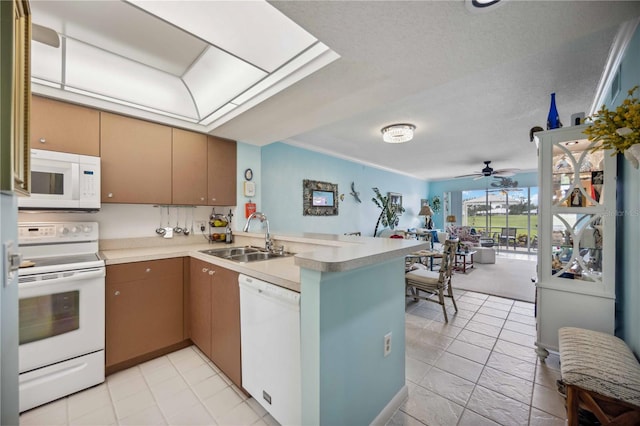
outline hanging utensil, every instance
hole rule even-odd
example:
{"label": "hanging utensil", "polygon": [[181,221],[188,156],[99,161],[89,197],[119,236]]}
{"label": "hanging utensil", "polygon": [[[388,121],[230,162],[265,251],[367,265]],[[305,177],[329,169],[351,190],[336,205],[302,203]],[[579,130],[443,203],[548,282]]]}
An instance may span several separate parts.
{"label": "hanging utensil", "polygon": [[158,228],[154,231],[159,235],[164,235],[166,231],[163,226],[163,222],[164,216],[162,206],[159,206],[160,214],[160,224]]}
{"label": "hanging utensil", "polygon": [[191,231],[188,228],[188,211],[186,214],[185,212],[185,217],[183,231],[183,235],[187,236],[189,235]]}
{"label": "hanging utensil", "polygon": [[173,234],[173,229],[170,224],[170,208],[171,207],[167,206],[167,223],[165,229],[164,227],[165,232],[163,236],[165,237],[163,238],[172,238]]}
{"label": "hanging utensil", "polygon": [[179,226],[179,207],[176,207],[176,225],[173,229],[173,231],[177,234],[178,234],[182,233],[183,229]]}

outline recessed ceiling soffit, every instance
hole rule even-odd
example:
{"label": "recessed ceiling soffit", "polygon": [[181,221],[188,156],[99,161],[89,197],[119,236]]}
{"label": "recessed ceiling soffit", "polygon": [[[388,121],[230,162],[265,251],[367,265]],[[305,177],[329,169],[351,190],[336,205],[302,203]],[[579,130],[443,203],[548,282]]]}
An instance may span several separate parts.
{"label": "recessed ceiling soffit", "polygon": [[32,80],[35,84],[94,98],[205,126],[209,131],[338,58],[336,53],[263,0],[234,2],[120,1],[31,1],[33,23],[57,32],[60,38],[60,47],[32,40]]}

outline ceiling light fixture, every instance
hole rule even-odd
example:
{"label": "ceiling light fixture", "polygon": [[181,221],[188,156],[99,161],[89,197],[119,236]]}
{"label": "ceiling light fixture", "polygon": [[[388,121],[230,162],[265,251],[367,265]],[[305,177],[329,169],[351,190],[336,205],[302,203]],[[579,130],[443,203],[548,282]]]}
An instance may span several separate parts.
{"label": "ceiling light fixture", "polygon": [[506,0],[465,0],[466,9],[473,13],[481,13],[493,10],[498,7],[505,3]]}
{"label": "ceiling light fixture", "polygon": [[383,136],[383,141],[389,143],[402,143],[410,141],[413,137],[414,131],[417,126],[410,124],[395,124],[384,127],[380,130]]}

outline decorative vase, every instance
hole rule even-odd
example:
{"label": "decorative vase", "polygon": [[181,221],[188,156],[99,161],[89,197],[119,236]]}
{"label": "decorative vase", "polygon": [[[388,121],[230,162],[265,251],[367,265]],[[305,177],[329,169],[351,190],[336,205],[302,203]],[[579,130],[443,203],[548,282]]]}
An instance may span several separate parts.
{"label": "decorative vase", "polygon": [[547,130],[554,129],[562,127],[562,124],[560,120],[556,105],[555,98],[555,93],[551,93],[551,102],[547,120]]}
{"label": "decorative vase", "polygon": [[640,160],[640,144],[636,144],[631,146],[624,151],[624,155],[627,160],[631,163],[633,167],[637,169],[639,168]]}

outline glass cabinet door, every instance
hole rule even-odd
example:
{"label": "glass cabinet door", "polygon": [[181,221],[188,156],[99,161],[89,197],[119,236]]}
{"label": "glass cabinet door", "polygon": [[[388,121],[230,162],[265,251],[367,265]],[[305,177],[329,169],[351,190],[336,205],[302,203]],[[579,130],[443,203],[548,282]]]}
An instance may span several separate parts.
{"label": "glass cabinet door", "polygon": [[601,150],[593,152],[593,148],[601,142],[592,142],[586,139],[553,142],[552,151],[551,211],[552,215],[552,255],[551,276],[559,278],[602,283],[603,226],[604,202],[605,153]]}
{"label": "glass cabinet door", "polygon": [[552,166],[553,175],[552,182],[552,203],[554,207],[588,207],[597,206],[603,203],[602,191],[604,180],[604,151],[591,152],[600,142],[591,142],[585,139],[573,141],[553,143]]}
{"label": "glass cabinet door", "polygon": [[603,239],[602,216],[595,214],[553,214],[552,248],[552,276],[567,279],[574,279],[595,282],[602,282],[602,243]]}

